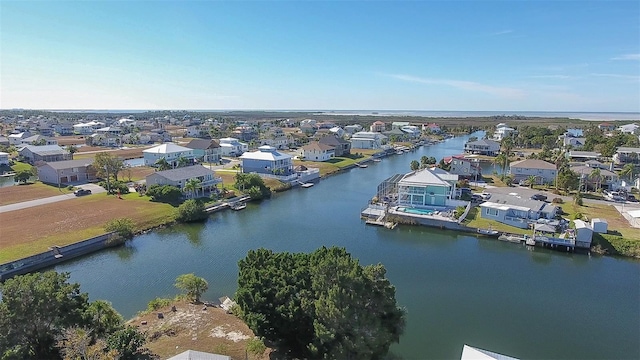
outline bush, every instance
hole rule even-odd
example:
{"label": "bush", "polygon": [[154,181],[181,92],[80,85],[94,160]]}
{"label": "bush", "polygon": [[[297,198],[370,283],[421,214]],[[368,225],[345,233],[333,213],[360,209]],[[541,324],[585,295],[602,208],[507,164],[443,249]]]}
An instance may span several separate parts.
{"label": "bush", "polygon": [[466,209],[466,208],[462,206],[457,206],[459,207],[456,207],[454,215],[455,219],[457,219],[461,217]]}
{"label": "bush", "polygon": [[552,200],[553,205],[554,204],[563,204],[564,202],[562,198],[558,197],[557,197]]}
{"label": "bush", "polygon": [[74,186],[73,185],[69,185],[65,188],[68,190],[73,190],[74,188]]}
{"label": "bush", "polygon": [[178,210],[177,220],[183,222],[191,222],[198,221],[206,219],[208,215],[205,209],[204,203],[198,200],[191,199],[186,201],[178,207],[177,212]]}
{"label": "bush", "polygon": [[262,340],[256,337],[247,341],[247,344],[246,351],[258,357],[263,354],[266,349],[266,347]]}
{"label": "bush", "polygon": [[128,194],[129,192],[129,188],[127,183],[120,181],[115,181],[111,180],[108,182],[103,180],[97,184],[105,189],[108,189],[108,193],[111,194]]}
{"label": "bush", "polygon": [[171,303],[171,299],[160,298],[156,298],[152,300],[147,304],[147,310],[151,312],[151,311],[155,311],[159,309],[170,305]]}
{"label": "bush", "polygon": [[115,232],[123,238],[129,238],[133,236],[134,232],[135,225],[132,219],[128,218],[117,218],[119,219],[114,219],[108,222],[105,227],[105,230],[109,232]]}
{"label": "bush", "polygon": [[146,194],[151,197],[152,201],[155,201],[169,203],[176,203],[181,199],[182,193],[180,189],[174,186],[168,185],[152,185],[147,189]]}

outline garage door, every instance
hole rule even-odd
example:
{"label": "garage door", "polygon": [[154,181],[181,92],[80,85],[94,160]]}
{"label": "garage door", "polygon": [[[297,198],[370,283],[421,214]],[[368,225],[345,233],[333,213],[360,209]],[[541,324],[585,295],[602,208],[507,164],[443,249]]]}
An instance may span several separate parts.
{"label": "garage door", "polygon": [[68,178],[65,176],[64,176],[60,178],[60,182],[62,183],[66,183],[68,182]]}
{"label": "garage door", "polygon": [[77,182],[78,180],[78,179],[77,175],[73,175],[71,176],[70,177],[70,182]]}

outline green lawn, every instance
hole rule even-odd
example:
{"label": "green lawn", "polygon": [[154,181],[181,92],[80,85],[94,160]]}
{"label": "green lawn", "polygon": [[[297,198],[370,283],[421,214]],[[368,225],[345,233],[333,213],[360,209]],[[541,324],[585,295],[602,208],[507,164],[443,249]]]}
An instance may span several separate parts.
{"label": "green lawn", "polygon": [[33,168],[31,164],[15,161],[14,160],[14,164],[11,167],[13,171],[17,172],[25,170],[31,171],[32,167]]}
{"label": "green lawn", "polygon": [[490,228],[502,232],[517,234],[531,234],[531,230],[518,228],[501,223],[493,220],[482,218],[480,217],[481,207],[474,207],[469,212],[467,216],[463,222],[464,225],[475,228],[479,228],[486,229]]}

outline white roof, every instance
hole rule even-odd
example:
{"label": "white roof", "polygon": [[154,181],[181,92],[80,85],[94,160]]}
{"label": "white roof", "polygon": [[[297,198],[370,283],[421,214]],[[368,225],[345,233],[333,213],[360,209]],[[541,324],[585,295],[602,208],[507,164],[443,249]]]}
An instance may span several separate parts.
{"label": "white roof", "polygon": [[479,205],[480,207],[484,207],[497,209],[505,211],[510,209],[522,211],[530,211],[531,209],[527,207],[508,204],[501,204],[487,201]]}
{"label": "white roof", "polygon": [[576,219],[578,220],[574,220],[575,227],[576,229],[580,229],[584,228],[591,229],[591,226],[587,223],[582,220]]}
{"label": "white roof", "polygon": [[7,156],[11,154],[4,152],[0,152],[0,156],[4,156],[7,155]]}
{"label": "white roof", "polygon": [[[267,148],[261,146],[258,151],[250,152],[246,152],[240,156],[241,159],[262,160],[274,161],[277,160],[291,159],[292,157],[291,155],[278,152],[274,148],[267,146]],[[267,150],[268,147],[271,151]]]}
{"label": "white roof", "polygon": [[508,356],[481,349],[472,347],[465,344],[463,348],[462,354],[460,359],[463,360],[517,360],[519,359]]}
{"label": "white roof", "polygon": [[399,183],[413,183],[425,185],[430,184],[434,185],[451,186],[451,184],[444,180],[439,176],[435,173],[429,169],[423,169],[410,174],[409,174],[402,179]]}
{"label": "white roof", "polygon": [[191,350],[187,350],[166,360],[231,360],[231,357],[224,355],[209,353]]}
{"label": "white roof", "polygon": [[164,154],[182,152],[188,152],[193,150],[173,143],[165,143],[160,145],[153,147],[149,149],[143,150],[143,153],[147,153]]}

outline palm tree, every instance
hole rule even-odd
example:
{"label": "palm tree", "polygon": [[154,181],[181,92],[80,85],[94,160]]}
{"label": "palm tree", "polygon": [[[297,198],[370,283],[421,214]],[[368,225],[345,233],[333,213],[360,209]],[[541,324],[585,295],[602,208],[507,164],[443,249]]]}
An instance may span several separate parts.
{"label": "palm tree", "polygon": [[417,160],[413,160],[412,162],[411,160],[410,167],[412,171],[414,171],[418,170],[420,168],[420,164]]}
{"label": "palm tree", "polygon": [[627,176],[631,182],[633,179],[633,173],[635,169],[634,165],[632,164],[626,164],[622,169],[620,172],[620,175],[623,176]]}
{"label": "palm tree", "polygon": [[534,188],[533,187],[536,182],[536,176],[534,175],[530,175],[527,179],[527,183],[529,184],[530,188]]}
{"label": "palm tree", "polygon": [[188,165],[189,164],[189,160],[186,158],[182,156],[180,156],[177,161],[177,167],[184,167]]}
{"label": "palm tree", "polygon": [[74,154],[74,153],[78,152],[78,148],[76,146],[72,145],[68,145],[67,147],[66,145],[66,149],[71,155],[71,160],[73,160]]}
{"label": "palm tree", "polygon": [[493,160],[494,165],[499,165],[503,167],[503,175],[507,174],[506,173],[509,160],[507,155],[504,152],[499,154]]}
{"label": "palm tree", "polygon": [[420,168],[426,168],[428,165],[429,161],[429,157],[425,156],[422,156],[420,159]]}
{"label": "palm tree", "polygon": [[154,165],[156,165],[159,171],[161,171],[171,169],[171,165],[168,162],[164,157],[162,157],[155,162]]}
{"label": "palm tree", "polygon": [[594,180],[595,184],[595,191],[598,191],[600,187],[602,179],[602,175],[600,169],[598,168],[593,169],[589,175],[590,180],[591,179]]}
{"label": "palm tree", "polygon": [[192,178],[194,179],[189,179],[185,184],[183,188],[183,191],[187,193],[189,197],[197,196],[198,192],[198,189],[201,188],[201,181],[196,178]]}

